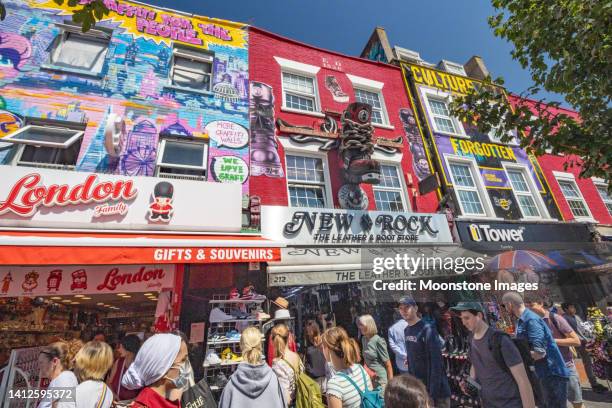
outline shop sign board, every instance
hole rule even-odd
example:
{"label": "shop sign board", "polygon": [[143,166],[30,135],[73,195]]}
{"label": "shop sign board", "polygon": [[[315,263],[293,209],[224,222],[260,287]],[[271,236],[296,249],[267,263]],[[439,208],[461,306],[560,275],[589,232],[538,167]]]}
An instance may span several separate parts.
{"label": "shop sign board", "polygon": [[174,286],[175,265],[171,265],[149,264],[151,265],[97,265],[86,265],[82,266],[74,265],[15,267],[0,267],[0,297],[13,297],[26,296],[30,297],[43,296],[132,292],[160,291],[164,288],[170,288]]}
{"label": "shop sign board", "polygon": [[463,247],[476,250],[527,248],[535,243],[545,244],[550,243],[586,243],[591,241],[591,234],[586,224],[550,223],[518,223],[475,221],[456,221],[456,225]]}
{"label": "shop sign board", "polygon": [[262,233],[266,238],[284,242],[288,245],[321,245],[352,246],[391,244],[435,244],[452,243],[452,238],[445,214],[408,213],[404,212],[361,211],[273,206],[262,206]]}
{"label": "shop sign board", "polygon": [[314,271],[286,272],[272,273],[268,273],[268,283],[270,287],[287,286],[302,286],[326,284],[363,283],[370,283],[376,280],[389,281],[397,281],[415,279],[447,277],[455,275],[450,272],[438,269],[427,270],[423,269],[419,270],[414,274],[407,270],[390,270],[380,274],[375,274],[371,269],[365,269]]}
{"label": "shop sign board", "polygon": [[241,184],[197,181],[148,177],[132,177],[1,165],[2,181],[0,185],[0,226],[57,228],[187,231],[226,232],[241,232]]}

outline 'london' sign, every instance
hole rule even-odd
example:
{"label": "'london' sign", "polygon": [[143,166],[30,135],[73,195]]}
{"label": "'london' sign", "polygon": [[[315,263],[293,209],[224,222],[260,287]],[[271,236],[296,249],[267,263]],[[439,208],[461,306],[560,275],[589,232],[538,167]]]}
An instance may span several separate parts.
{"label": "'london' sign", "polygon": [[396,212],[362,211],[352,211],[329,209],[296,208],[263,206],[262,211],[262,233],[268,238],[285,241],[293,245],[332,244],[352,244],[356,245],[386,243],[452,243],[452,239],[445,215],[440,214],[427,214]]}

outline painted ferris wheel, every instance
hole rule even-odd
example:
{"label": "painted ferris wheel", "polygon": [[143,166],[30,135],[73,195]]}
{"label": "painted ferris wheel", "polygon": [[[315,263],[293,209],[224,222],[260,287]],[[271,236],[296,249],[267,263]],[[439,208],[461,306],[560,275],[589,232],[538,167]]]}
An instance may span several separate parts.
{"label": "painted ferris wheel", "polygon": [[133,176],[151,176],[154,174],[156,159],[156,154],[157,130],[154,124],[147,120],[143,120],[134,126],[132,130],[128,135],[127,145],[124,153],[121,158],[121,166],[122,174]]}

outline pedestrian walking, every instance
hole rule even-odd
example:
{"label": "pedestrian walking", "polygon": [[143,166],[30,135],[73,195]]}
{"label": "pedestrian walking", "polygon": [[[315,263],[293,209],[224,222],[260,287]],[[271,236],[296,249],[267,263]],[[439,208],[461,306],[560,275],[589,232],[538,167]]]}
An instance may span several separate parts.
{"label": "pedestrian walking", "polygon": [[324,356],[321,335],[318,323],[314,320],[308,320],[305,326],[305,332],[307,347],[305,354],[305,372],[318,383],[321,389],[321,391],[324,395],[326,388],[326,369],[327,363]]}
{"label": "pedestrian walking", "polygon": [[110,386],[117,400],[127,400],[134,399],[138,394],[140,390],[130,390],[121,387],[121,380],[124,374],[133,362],[141,344],[140,338],[135,335],[127,335],[120,340],[117,352],[119,357],[115,361],[112,367],[107,384]]}
{"label": "pedestrian walking", "polygon": [[395,364],[397,369],[400,374],[404,374],[408,372],[408,368],[406,364],[407,355],[406,354],[405,330],[408,324],[401,316],[389,329],[388,332],[389,346],[393,352],[395,357]]}
{"label": "pedestrian walking", "polygon": [[[480,388],[480,395],[483,408],[535,408],[535,401],[533,391],[520,352],[509,336],[498,333],[486,323],[484,310],[478,302],[461,302],[451,309],[459,313],[463,324],[472,334],[469,353],[469,359],[471,363],[469,383],[476,382]],[[498,342],[503,365],[496,358],[494,346],[494,338],[496,334],[501,336]]]}
{"label": "pedestrian walking", "polygon": [[243,360],[231,376],[220,397],[219,408],[236,408],[251,407],[282,408],[286,407],[283,389],[277,377],[273,371],[263,360],[262,333],[255,327],[248,327],[241,334],[240,344]]}
{"label": "pedestrian walking", "polygon": [[[336,326],[325,331],[322,336],[324,352],[326,359],[332,365],[334,376],[328,381],[327,392],[328,408],[360,408],[364,398],[373,397],[379,401],[373,401],[373,406],[380,406],[382,397],[378,392],[373,390],[372,383],[364,368],[359,362],[360,351],[357,342],[348,336],[347,332],[341,327]],[[375,391],[375,395],[370,394]]]}
{"label": "pedestrian walking", "polygon": [[444,368],[440,338],[434,326],[424,323],[418,315],[418,306],[412,297],[405,296],[399,300],[399,311],[408,324],[405,330],[407,363],[409,374],[413,375],[424,383],[435,408],[450,408],[450,389]]}
{"label": "pedestrian walking", "polygon": [[358,322],[358,327],[362,335],[362,349],[364,362],[376,375],[373,381],[374,388],[380,388],[384,389],[389,380],[393,378],[393,370],[391,361],[389,355],[386,341],[378,334],[378,330],[374,319],[371,315],[367,314],[359,317]]}
{"label": "pedestrian walking", "polygon": [[[78,386],[78,381],[72,370],[73,360],[75,355],[82,346],[81,340],[73,340],[71,341],[61,341],[52,343],[42,349],[39,355],[38,362],[40,368],[39,373],[40,378],[47,378],[50,382],[47,389],[52,390],[56,388],[63,389],[74,389]],[[47,397],[39,402],[38,408],[75,408],[74,400],[70,400],[59,398],[53,398]]]}
{"label": "pedestrian walking", "polygon": [[564,318],[576,333],[578,336],[581,342],[580,346],[576,347],[576,351],[582,362],[589,382],[593,391],[599,393],[603,393],[607,392],[607,388],[599,383],[593,372],[592,361],[590,353],[586,349],[587,343],[593,340],[592,336],[587,333],[583,326],[584,322],[582,318],[577,313],[575,304],[567,302],[562,304],[561,307],[564,312]]}
{"label": "pedestrian walking", "polygon": [[285,324],[276,324],[271,331],[272,340],[274,345],[275,355],[272,365],[272,369],[277,376],[285,394],[285,400],[288,406],[292,406],[296,395],[296,379],[299,374],[305,370],[298,354],[290,350],[289,345],[289,340],[292,334]]}
{"label": "pedestrian walking", "polygon": [[133,408],[176,408],[181,406],[180,401],[181,391],[187,387],[189,380],[189,371],[187,367],[188,349],[186,343],[177,335],[166,333],[152,335],[144,342],[138,352],[134,361],[126,372],[121,381],[121,386],[133,390],[143,388],[129,407]]}
{"label": "pedestrian walking", "polygon": [[402,374],[390,380],[385,390],[384,398],[385,402],[385,408],[430,408],[428,394],[425,385],[415,377],[408,374]]}
{"label": "pedestrian walking", "polygon": [[549,305],[545,303],[541,296],[534,294],[526,297],[526,306],[542,318],[546,323],[551,331],[562,356],[569,374],[567,386],[567,398],[574,408],[584,408],[581,386],[579,378],[574,361],[573,354],[569,347],[580,347],[580,340],[577,334],[563,317],[558,314],[548,310]]}
{"label": "pedestrian walking", "polygon": [[531,356],[535,362],[536,373],[541,383],[543,395],[542,408],[566,408],[567,392],[567,385],[569,377],[569,373],[559,349],[548,326],[541,317],[527,308],[521,295],[516,292],[507,292],[502,296],[502,301],[507,311],[516,317],[517,321],[515,334],[517,338],[526,340],[529,344]]}
{"label": "pedestrian walking", "polygon": [[113,401],[113,392],[103,380],[113,365],[113,350],[107,343],[98,341],[90,341],[83,346],[78,352],[75,357],[75,364],[74,371],[80,383],[76,388],[76,408],[111,408]]}

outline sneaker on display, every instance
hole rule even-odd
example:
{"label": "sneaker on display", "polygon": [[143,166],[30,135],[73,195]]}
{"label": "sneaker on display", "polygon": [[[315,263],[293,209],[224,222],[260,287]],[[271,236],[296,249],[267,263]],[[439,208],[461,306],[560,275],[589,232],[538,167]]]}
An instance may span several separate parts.
{"label": "sneaker on display", "polygon": [[263,320],[267,320],[271,318],[272,317],[268,314],[264,312],[257,312],[255,315],[255,317],[256,319],[261,321]]}
{"label": "sneaker on display", "polygon": [[225,313],[219,308],[216,307],[211,310],[209,319],[211,323],[216,323],[234,319],[234,317]]}
{"label": "sneaker on display", "polygon": [[212,385],[222,388],[227,384],[228,380],[226,376],[223,372],[220,372],[213,378]]}
{"label": "sneaker on display", "polygon": [[220,358],[214,350],[209,350],[204,361],[204,364],[211,365],[213,365],[221,363],[221,359]]}

